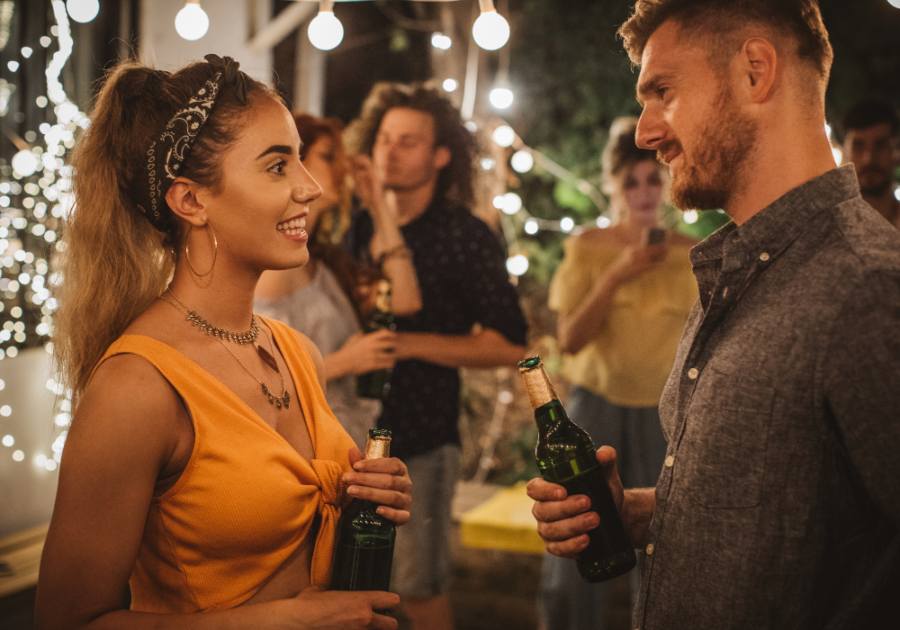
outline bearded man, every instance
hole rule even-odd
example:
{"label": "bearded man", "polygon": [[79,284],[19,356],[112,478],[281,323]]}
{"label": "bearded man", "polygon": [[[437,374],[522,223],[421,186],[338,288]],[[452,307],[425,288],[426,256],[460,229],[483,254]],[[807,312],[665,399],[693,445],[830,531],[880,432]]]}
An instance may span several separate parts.
{"label": "bearded man", "polygon": [[894,171],[900,166],[900,119],[889,103],[873,100],[864,100],[853,106],[845,115],[843,121],[844,134],[843,156],[846,163],[853,163],[859,180],[862,197],[868,203],[896,228],[900,229],[900,200],[895,195]]}
{"label": "bearded man", "polygon": [[[863,201],[853,166],[836,168],[824,127],[824,96],[833,54],[816,0],[637,0],[634,14],[619,30],[632,61],[641,66],[637,92],[644,109],[637,131],[638,146],[655,150],[672,171],[672,199],[682,209],[724,209],[733,221],[690,252],[701,296],[688,321],[659,410],[669,449],[656,488],[622,490],[612,448],[597,451],[634,546],[647,552],[632,627],[647,630],[791,629],[885,627],[883,615],[895,613],[900,536],[900,235]],[[588,544],[587,532],[600,522],[585,496],[567,497],[563,487],[535,479],[528,484],[540,533],[550,553],[573,558]]]}

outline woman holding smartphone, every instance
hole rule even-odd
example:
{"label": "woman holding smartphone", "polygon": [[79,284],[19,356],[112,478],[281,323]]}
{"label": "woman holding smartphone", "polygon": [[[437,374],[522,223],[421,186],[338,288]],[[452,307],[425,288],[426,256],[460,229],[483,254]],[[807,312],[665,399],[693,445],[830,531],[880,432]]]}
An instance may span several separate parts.
{"label": "woman holding smartphone", "polygon": [[[605,229],[589,229],[565,241],[565,256],[552,282],[549,303],[558,313],[558,340],[565,357],[565,375],[573,387],[565,405],[573,420],[588,431],[596,445],[612,445],[618,453],[619,474],[627,487],[654,486],[665,456],[666,444],[660,425],[658,402],[675,358],[677,344],[689,312],[698,296],[688,253],[695,240],[664,228],[662,211],[668,179],[668,168],[657,161],[653,151],[638,149],[635,143],[636,118],[620,118],[613,124],[603,158],[604,189],[611,199],[612,225]],[[540,615],[547,630],[595,630],[606,626],[612,584],[588,584],[582,581],[573,562],[549,555],[545,557],[539,602]]]}

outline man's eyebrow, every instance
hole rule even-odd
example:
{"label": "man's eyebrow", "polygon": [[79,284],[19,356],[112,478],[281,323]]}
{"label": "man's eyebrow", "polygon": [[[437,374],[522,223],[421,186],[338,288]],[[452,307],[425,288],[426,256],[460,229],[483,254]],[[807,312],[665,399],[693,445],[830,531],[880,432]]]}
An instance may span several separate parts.
{"label": "man's eyebrow", "polygon": [[665,74],[660,74],[652,76],[640,82],[637,87],[637,101],[642,107],[644,104],[643,96],[655,91],[662,82],[670,79],[673,75],[670,73]]}
{"label": "man's eyebrow", "polygon": [[286,145],[272,145],[264,151],[256,158],[257,160],[269,154],[274,153],[284,154],[289,156],[293,154],[293,150],[290,146]]}

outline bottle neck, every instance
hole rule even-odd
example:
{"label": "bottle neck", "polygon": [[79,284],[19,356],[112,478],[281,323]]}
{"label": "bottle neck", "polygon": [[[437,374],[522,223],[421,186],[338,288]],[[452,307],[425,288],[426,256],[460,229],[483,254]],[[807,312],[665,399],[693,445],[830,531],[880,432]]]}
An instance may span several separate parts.
{"label": "bottle neck", "polygon": [[559,398],[554,389],[543,367],[540,365],[535,368],[522,372],[530,403],[532,407],[535,411],[553,401],[559,401]]}
{"label": "bottle neck", "polygon": [[389,458],[390,456],[390,438],[380,437],[374,438],[370,436],[367,441],[364,458],[368,460],[372,459]]}

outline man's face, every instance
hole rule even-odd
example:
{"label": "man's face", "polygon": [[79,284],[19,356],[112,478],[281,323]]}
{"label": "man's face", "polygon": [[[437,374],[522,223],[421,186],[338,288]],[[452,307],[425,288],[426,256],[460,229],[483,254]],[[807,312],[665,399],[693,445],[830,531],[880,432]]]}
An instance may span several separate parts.
{"label": "man's face", "polygon": [[638,86],[638,100],[645,107],[637,129],[636,140],[639,147],[656,150],[659,160],[669,165],[672,177],[671,196],[673,204],[682,209],[727,209],[729,198],[744,185],[749,172],[748,159],[756,146],[757,124],[742,112],[733,95],[727,74],[719,75],[709,65],[706,51],[697,44],[679,43],[678,30],[674,22],[668,21],[652,34],[644,50]]}
{"label": "man's face", "polygon": [[847,132],[843,147],[845,162],[854,164],[862,192],[867,195],[876,196],[882,195],[891,190],[894,176],[893,172],[897,165],[897,141],[891,137],[890,123],[883,123],[860,129],[852,129]]}
{"label": "man's face", "polygon": [[385,188],[399,191],[414,190],[435,181],[441,168],[445,165],[439,158],[441,152],[435,145],[435,125],[431,114],[412,109],[399,107],[388,110],[381,121],[372,152],[373,163],[378,174],[382,179]]}

